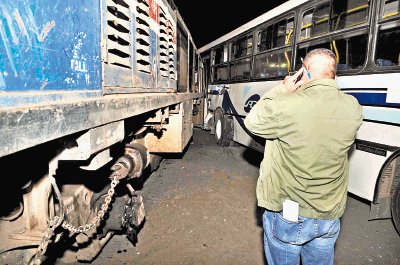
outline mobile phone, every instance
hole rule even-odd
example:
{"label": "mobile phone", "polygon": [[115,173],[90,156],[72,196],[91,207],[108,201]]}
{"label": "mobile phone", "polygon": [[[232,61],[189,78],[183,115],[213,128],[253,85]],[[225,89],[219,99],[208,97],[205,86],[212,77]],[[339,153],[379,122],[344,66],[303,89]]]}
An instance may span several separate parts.
{"label": "mobile phone", "polygon": [[307,68],[306,67],[304,63],[304,61],[302,57],[300,57],[302,64],[302,65],[306,71],[308,78],[311,79],[311,75]]}
{"label": "mobile phone", "polygon": [[299,82],[302,78],[303,77],[303,73],[305,72],[302,72],[297,78],[295,81],[295,83]]}

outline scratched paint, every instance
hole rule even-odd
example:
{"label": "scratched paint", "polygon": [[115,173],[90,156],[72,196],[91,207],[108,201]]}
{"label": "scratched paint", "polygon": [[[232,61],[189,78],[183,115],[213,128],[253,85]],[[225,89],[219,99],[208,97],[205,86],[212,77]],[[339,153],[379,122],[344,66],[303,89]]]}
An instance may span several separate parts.
{"label": "scratched paint", "polygon": [[32,11],[29,6],[26,6],[25,8],[26,14],[27,24],[29,28],[29,30],[35,34],[37,36],[39,35],[38,28],[37,29],[36,23],[33,12]]}
{"label": "scratched paint", "polygon": [[26,38],[27,41],[30,47],[31,44],[31,41],[29,37],[28,32],[26,28],[25,24],[17,8],[13,12],[13,13],[15,20],[16,21],[19,28],[19,29]]}
{"label": "scratched paint", "polygon": [[40,90],[43,90],[46,86],[48,83],[48,79],[45,79],[40,88]]}
{"label": "scratched paint", "polygon": [[[11,46],[7,37],[6,31],[2,21],[0,19],[0,35],[3,42],[5,51],[7,55],[8,61],[12,71],[13,71],[14,75],[17,76],[16,66],[15,65],[11,50]],[[0,69],[0,73],[1,71],[6,69]],[[4,58],[4,55],[1,57]]]}
{"label": "scratched paint", "polygon": [[[100,0],[81,1],[48,0],[22,1],[18,0],[0,2],[0,90],[7,92],[44,91],[57,91],[102,90],[101,83],[100,36]],[[5,102],[4,97],[0,102]],[[13,100],[12,104],[19,100]]]}
{"label": "scratched paint", "polygon": [[10,15],[8,11],[5,7],[4,4],[2,7],[1,5],[2,13],[2,14],[6,21],[11,37],[12,41],[16,44],[19,44],[19,41],[15,31],[14,28],[12,17]]}
{"label": "scratched paint", "polygon": [[39,42],[43,42],[44,40],[47,36],[51,30],[55,25],[55,21],[53,20],[50,22],[46,23],[38,37]]}
{"label": "scratched paint", "polygon": [[0,74],[0,90],[4,90],[5,88],[5,83],[3,78],[3,74],[1,72]]}

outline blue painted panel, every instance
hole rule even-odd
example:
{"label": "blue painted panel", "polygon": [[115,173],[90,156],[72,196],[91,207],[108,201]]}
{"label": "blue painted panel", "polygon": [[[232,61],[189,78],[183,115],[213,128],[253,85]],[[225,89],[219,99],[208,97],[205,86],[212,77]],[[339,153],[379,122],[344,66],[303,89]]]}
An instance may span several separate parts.
{"label": "blue painted panel", "polygon": [[100,9],[99,0],[83,1],[49,0],[1,0],[0,5],[0,92],[35,91],[52,91],[67,90],[71,91],[82,90],[101,90],[100,27]]}
{"label": "blue painted panel", "polygon": [[346,94],[348,94],[354,96],[358,101],[361,105],[373,106],[388,107],[400,108],[400,104],[398,103],[388,103],[386,100],[387,94],[385,93],[381,93],[361,92],[350,92]]}

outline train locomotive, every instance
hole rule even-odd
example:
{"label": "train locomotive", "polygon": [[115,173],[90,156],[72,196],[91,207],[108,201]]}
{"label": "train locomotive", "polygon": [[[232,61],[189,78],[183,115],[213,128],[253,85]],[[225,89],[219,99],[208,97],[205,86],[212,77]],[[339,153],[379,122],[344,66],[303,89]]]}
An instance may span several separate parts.
{"label": "train locomotive", "polygon": [[0,264],[40,264],[46,262],[92,262],[112,236],[123,232],[134,245],[137,241],[137,234],[145,219],[145,209],[140,189],[146,176],[157,168],[164,154],[183,152],[192,136],[194,125],[202,123],[203,78],[201,70],[202,65],[189,31],[173,2],[165,0],[90,0],[86,1],[40,0],[30,1],[8,0],[0,2],[0,163],[3,168],[4,190],[1,194],[2,204],[0,211]]}

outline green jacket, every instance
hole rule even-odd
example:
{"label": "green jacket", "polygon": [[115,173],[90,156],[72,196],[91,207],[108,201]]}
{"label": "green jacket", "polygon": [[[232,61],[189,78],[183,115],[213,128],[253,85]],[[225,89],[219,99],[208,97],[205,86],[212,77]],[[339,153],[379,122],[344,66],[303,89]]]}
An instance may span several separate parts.
{"label": "green jacket", "polygon": [[355,98],[340,91],[336,81],[331,79],[313,80],[293,93],[286,92],[284,85],[279,85],[264,95],[251,110],[244,120],[245,125],[253,134],[267,139],[264,153],[264,157],[260,167],[260,173],[257,185],[257,193],[258,205],[272,211],[282,211],[282,202],[286,199],[290,199],[299,203],[299,216],[321,219],[335,219],[341,217],[344,211],[346,202],[349,170],[348,159],[348,151],[355,139],[356,133],[362,122],[362,108]]}

